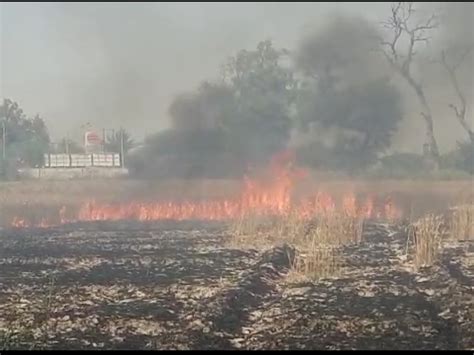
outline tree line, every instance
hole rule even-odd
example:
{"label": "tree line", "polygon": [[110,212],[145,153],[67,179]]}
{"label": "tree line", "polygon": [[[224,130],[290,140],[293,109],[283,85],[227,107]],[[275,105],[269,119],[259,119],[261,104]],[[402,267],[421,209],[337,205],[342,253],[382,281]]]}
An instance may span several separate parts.
{"label": "tree line", "polygon": [[[473,5],[468,3],[446,6],[441,13],[420,10],[420,6],[410,2],[392,3],[386,18],[378,24],[359,17],[340,15],[332,18],[322,28],[303,39],[294,51],[276,47],[271,40],[260,41],[254,49],[240,51],[223,63],[219,80],[203,82],[195,89],[176,96],[168,109],[172,127],[146,137],[142,147],[127,158],[129,171],[136,176],[163,177],[236,177],[269,160],[273,154],[289,147],[293,148],[300,163],[314,169],[335,171],[353,175],[368,173],[385,174],[395,177],[399,174],[419,174],[446,169],[474,174],[474,135],[470,118],[469,83],[465,83],[466,73],[472,74],[473,36],[461,35],[455,27],[471,21],[458,21],[453,25],[450,11],[460,15],[473,10]],[[454,100],[446,104],[450,111],[450,120],[465,132],[451,152],[441,152],[438,145],[435,118],[438,113],[432,104],[441,101],[425,83],[433,77],[442,78],[442,85]],[[395,136],[407,119],[422,120],[425,134],[420,139],[420,153],[389,154]],[[39,153],[49,140],[44,123],[38,116],[33,119],[16,119],[25,130],[18,142],[36,139],[35,155]],[[0,119],[14,126],[10,113],[13,103],[3,103]],[[27,155],[28,147],[15,146],[13,140],[9,149],[16,150],[18,155]],[[37,127],[33,131],[26,129],[28,125]],[[413,101],[407,105],[407,96]]]}
{"label": "tree line", "polygon": [[[10,99],[4,99],[0,107],[0,180],[9,180],[17,178],[17,171],[19,167],[39,167],[43,165],[44,161],[44,154],[49,153],[70,154],[85,153],[84,147],[78,143],[68,138],[63,138],[58,142],[53,144],[51,140],[45,120],[38,114],[32,117],[28,117],[21,108],[18,103]],[[107,152],[120,152],[122,141],[123,143],[124,152],[128,152],[135,144],[130,134],[125,129],[118,129],[107,135],[104,147]]]}
{"label": "tree line", "polygon": [[[147,176],[233,176],[265,161],[277,151],[289,146],[293,146],[301,163],[316,169],[338,171],[350,174],[363,174],[368,170],[395,175],[399,172],[420,174],[441,169],[460,170],[473,174],[474,138],[468,118],[468,103],[460,81],[462,73],[472,73],[473,37],[458,36],[449,23],[442,23],[444,16],[434,13],[419,14],[413,2],[393,3],[387,18],[379,23],[372,23],[361,17],[336,16],[317,32],[304,39],[295,51],[277,48],[271,40],[261,41],[253,50],[242,50],[223,64],[220,81],[203,82],[195,90],[178,95],[170,106],[171,128],[148,137],[141,154],[133,159],[131,168],[135,173]],[[449,104],[453,124],[459,124],[466,134],[453,152],[439,152],[432,106],[439,98],[430,96],[421,68],[431,66],[434,72],[444,74],[444,84],[458,101]],[[420,139],[419,154],[387,154],[393,143],[394,136],[405,122],[409,113],[411,119],[420,119],[424,126],[424,134]],[[405,102],[406,95],[415,98],[415,104],[408,108]],[[426,45],[432,42],[436,44],[429,49]],[[437,41],[432,40],[435,35],[441,38]],[[472,4],[466,6],[472,10]]]}

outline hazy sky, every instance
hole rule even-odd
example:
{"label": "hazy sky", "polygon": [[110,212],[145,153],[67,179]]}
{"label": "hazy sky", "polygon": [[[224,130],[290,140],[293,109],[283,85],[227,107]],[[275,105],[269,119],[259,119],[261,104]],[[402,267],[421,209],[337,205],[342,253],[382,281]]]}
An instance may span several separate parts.
{"label": "hazy sky", "polygon": [[[390,3],[339,3],[0,3],[0,96],[16,100],[29,115],[40,113],[46,120],[54,140],[66,134],[79,140],[82,125],[89,121],[98,129],[124,127],[139,139],[168,125],[168,107],[175,94],[194,89],[201,80],[216,78],[219,74],[219,66],[231,55],[242,49],[253,49],[260,40],[273,39],[276,45],[290,49],[296,48],[305,34],[316,29],[334,13],[361,15],[378,22],[388,16]],[[405,125],[400,134],[407,136],[413,149],[419,149],[419,137],[424,134],[422,122],[417,117],[415,127]],[[440,129],[440,145],[454,141],[449,130]],[[445,120],[440,124],[453,127],[453,121]]]}
{"label": "hazy sky", "polygon": [[97,127],[124,126],[136,135],[142,135],[166,126],[168,121],[168,107],[173,97],[180,92],[193,89],[201,80],[215,78],[219,73],[219,66],[227,57],[244,48],[254,48],[258,41],[268,38],[273,39],[277,45],[294,48],[305,31],[316,26],[331,13],[342,11],[379,18],[390,4],[384,3],[0,3],[0,96],[16,99],[28,114],[40,113],[46,119],[54,137],[67,133],[75,135],[82,123],[91,122]]}

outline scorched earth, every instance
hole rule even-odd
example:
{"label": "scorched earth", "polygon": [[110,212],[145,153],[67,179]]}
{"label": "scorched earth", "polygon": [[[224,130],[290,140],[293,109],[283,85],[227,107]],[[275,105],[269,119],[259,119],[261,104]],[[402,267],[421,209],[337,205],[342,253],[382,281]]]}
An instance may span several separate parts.
{"label": "scorched earth", "polygon": [[416,272],[406,266],[405,251],[407,238],[404,226],[365,222],[362,243],[343,247],[341,277],[311,282],[290,282],[286,276],[294,250],[287,244],[262,251],[230,247],[228,229],[220,222],[150,222],[117,221],[81,223],[41,229],[4,229],[0,234],[0,346],[9,349],[468,349],[474,348],[473,303],[473,258],[474,244],[470,241],[445,243],[439,263]]}

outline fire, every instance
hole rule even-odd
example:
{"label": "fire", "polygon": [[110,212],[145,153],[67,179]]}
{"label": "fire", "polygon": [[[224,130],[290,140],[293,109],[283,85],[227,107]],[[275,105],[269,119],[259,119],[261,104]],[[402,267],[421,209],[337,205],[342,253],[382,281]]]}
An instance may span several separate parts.
{"label": "fire", "polygon": [[17,228],[28,228],[29,226],[29,224],[25,219],[17,217],[14,217],[11,223],[11,226]]}
{"label": "fire", "polygon": [[[342,202],[339,206],[332,196],[324,192],[318,192],[311,197],[298,200],[292,199],[292,194],[295,184],[307,176],[306,172],[293,166],[293,157],[291,152],[283,152],[273,158],[262,176],[256,178],[244,177],[240,197],[234,199],[214,200],[197,202],[189,201],[180,202],[166,201],[151,203],[142,203],[138,202],[111,204],[89,201],[80,206],[76,216],[68,219],[66,207],[62,207],[59,212],[59,223],[63,224],[84,221],[106,221],[129,220],[147,221],[166,220],[228,220],[238,218],[245,214],[249,214],[285,216],[295,212],[300,218],[308,218],[323,214],[333,213],[339,210],[352,217],[369,218],[374,217],[392,219],[400,217],[400,212],[390,200],[377,210],[374,203],[374,198],[369,197],[363,202],[359,201],[354,194],[349,194],[343,197]],[[23,228],[33,226],[24,219],[16,217],[11,223],[12,227]],[[37,227],[47,227],[55,224],[43,218]]]}

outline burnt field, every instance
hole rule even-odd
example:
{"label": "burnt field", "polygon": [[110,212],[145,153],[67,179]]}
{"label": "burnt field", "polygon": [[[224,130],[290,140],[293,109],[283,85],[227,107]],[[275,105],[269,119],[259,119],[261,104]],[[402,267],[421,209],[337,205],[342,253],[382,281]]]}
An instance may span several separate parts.
{"label": "burnt field", "polygon": [[437,262],[429,267],[413,270],[411,257],[407,253],[407,231],[404,224],[364,223],[361,242],[341,247],[341,271],[337,276],[310,281],[292,277],[291,266],[296,250],[288,244],[266,248],[239,248],[228,242],[232,237],[225,223],[177,222],[115,222],[83,223],[44,229],[0,229],[0,347],[7,349],[474,349],[474,241],[444,240]]}

